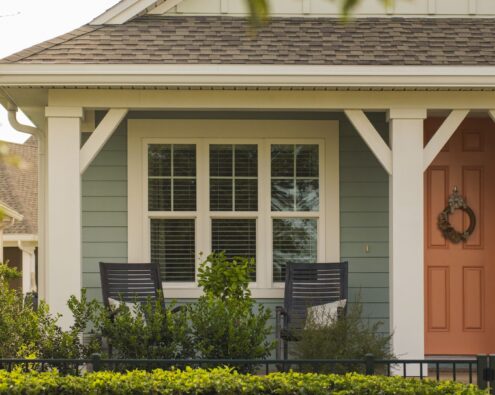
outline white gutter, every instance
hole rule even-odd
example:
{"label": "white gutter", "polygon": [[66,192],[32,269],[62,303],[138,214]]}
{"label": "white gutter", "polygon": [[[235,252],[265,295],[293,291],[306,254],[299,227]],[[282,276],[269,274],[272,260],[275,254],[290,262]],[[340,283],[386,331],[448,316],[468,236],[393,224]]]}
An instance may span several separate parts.
{"label": "white gutter", "polygon": [[[15,103],[0,85],[0,95],[4,97],[7,101],[8,120],[10,124],[15,130],[33,135],[38,139],[38,231],[40,235],[39,243],[42,247],[39,252],[38,258],[40,271],[40,276],[39,280],[40,284],[44,284],[45,256],[45,245],[46,235],[45,228],[46,222],[45,218],[46,190],[46,166],[47,168],[46,153],[47,152],[45,135],[42,130],[28,125],[21,124],[17,119],[17,114],[18,108]],[[39,295],[43,297],[45,295]],[[44,290],[44,285],[42,289]]]}
{"label": "white gutter", "polygon": [[0,64],[0,86],[119,86],[123,87],[138,86],[173,86],[276,87],[290,87],[403,88],[495,88],[495,66],[326,66],[268,65],[126,65],[71,64],[67,65],[55,64]]}

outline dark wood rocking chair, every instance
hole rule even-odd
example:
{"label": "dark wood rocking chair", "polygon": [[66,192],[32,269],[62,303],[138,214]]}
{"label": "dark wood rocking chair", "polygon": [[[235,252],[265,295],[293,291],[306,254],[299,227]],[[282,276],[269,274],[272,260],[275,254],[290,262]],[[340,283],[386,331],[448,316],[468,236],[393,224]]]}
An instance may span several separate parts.
{"label": "dark wood rocking chair", "polygon": [[108,309],[110,306],[109,298],[119,301],[134,303],[145,303],[150,297],[153,301],[159,298],[165,303],[163,299],[162,288],[159,265],[152,263],[110,263],[100,262],[100,271],[103,302]]}
{"label": "dark wood rocking chair", "polygon": [[287,359],[289,342],[298,340],[297,332],[303,329],[306,321],[308,308],[338,301],[348,298],[348,262],[339,262],[337,263],[289,263],[286,268],[284,306],[276,307],[276,334],[277,346],[276,353],[277,359]]}

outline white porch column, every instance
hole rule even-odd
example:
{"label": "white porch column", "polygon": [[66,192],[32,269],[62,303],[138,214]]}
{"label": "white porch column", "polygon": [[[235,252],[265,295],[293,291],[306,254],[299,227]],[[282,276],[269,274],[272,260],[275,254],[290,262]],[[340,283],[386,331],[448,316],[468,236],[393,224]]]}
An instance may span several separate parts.
{"label": "white porch column", "polygon": [[48,121],[47,138],[47,152],[46,229],[45,282],[44,299],[49,304],[51,312],[63,314],[59,322],[63,328],[67,328],[73,323],[73,318],[67,306],[67,301],[71,295],[79,296],[82,284],[81,261],[81,187],[79,165],[80,139],[80,125],[83,114],[82,108],[46,107],[46,116]]}
{"label": "white porch column", "polygon": [[390,131],[390,144],[392,152],[392,174],[390,178],[390,284],[390,318],[394,353],[401,359],[419,359],[424,357],[424,246],[423,235],[424,231],[423,192],[423,121],[426,117],[426,109],[389,109]]}
{"label": "white porch column", "polygon": [[35,274],[36,262],[36,257],[35,253],[36,245],[30,242],[26,242],[18,241],[18,247],[22,252],[22,290],[24,295],[32,291],[36,290]]}

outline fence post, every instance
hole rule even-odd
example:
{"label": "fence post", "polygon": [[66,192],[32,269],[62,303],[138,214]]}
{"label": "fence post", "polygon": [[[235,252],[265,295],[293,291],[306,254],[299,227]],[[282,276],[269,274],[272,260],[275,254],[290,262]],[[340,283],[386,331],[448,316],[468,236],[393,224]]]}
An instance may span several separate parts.
{"label": "fence post", "polygon": [[91,355],[91,361],[93,373],[101,370],[101,355],[97,353],[95,353]]}
{"label": "fence post", "polygon": [[488,367],[488,360],[486,355],[477,355],[477,384],[480,389],[486,389],[487,387],[487,382],[485,379],[485,374],[486,370]]}
{"label": "fence post", "polygon": [[374,354],[366,354],[365,357],[365,374],[368,375],[374,375],[375,371],[375,359],[373,355]]}
{"label": "fence post", "polygon": [[491,354],[488,358],[489,369],[490,373],[488,379],[490,386],[490,394],[495,394],[495,355]]}

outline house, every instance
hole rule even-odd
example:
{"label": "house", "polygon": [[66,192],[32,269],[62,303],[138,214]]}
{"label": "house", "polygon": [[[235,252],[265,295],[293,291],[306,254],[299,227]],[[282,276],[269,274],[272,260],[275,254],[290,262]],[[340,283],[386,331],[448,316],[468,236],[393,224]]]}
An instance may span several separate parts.
{"label": "house", "polygon": [[[0,67],[0,103],[9,110],[11,124],[40,138],[39,268],[38,283],[39,295],[70,324],[66,300],[85,286],[91,296],[100,297],[98,261],[161,263],[166,296],[186,300],[201,294],[194,280],[199,256],[215,249],[257,258],[253,295],[271,308],[281,303],[285,262],[350,261],[350,291],[361,296],[366,316],[392,330],[394,353],[403,358],[495,352],[495,319],[490,309],[495,306],[495,261],[495,189],[491,180],[495,179],[495,93],[495,3],[489,0],[432,0],[398,1],[388,10],[364,0],[351,23],[341,24],[336,3],[322,0],[272,0],[272,21],[254,32],[245,18],[247,11],[243,0],[123,0],[84,27],[1,60]],[[37,128],[26,127],[15,119],[19,107],[29,116]]]}
{"label": "house", "polygon": [[9,149],[9,154],[14,156],[21,160],[22,166],[12,166],[0,161],[0,201],[9,207],[3,210],[7,217],[3,229],[3,239],[0,235],[1,242],[0,251],[0,262],[6,262],[11,266],[17,268],[22,274],[22,279],[14,280],[14,286],[26,293],[36,291],[37,224],[37,200],[38,180],[37,171],[38,161],[37,142],[35,138],[31,138],[23,144],[3,143]]}

